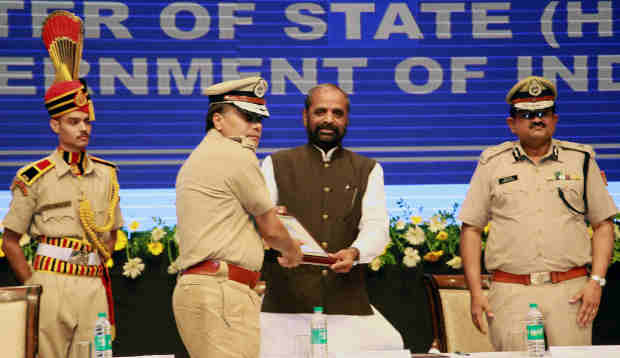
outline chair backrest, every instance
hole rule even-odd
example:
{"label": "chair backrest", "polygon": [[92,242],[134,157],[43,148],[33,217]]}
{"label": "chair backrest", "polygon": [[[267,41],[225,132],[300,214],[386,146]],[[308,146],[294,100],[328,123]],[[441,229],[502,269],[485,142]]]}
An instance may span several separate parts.
{"label": "chair backrest", "polygon": [[[494,350],[488,336],[479,332],[472,322],[470,311],[470,294],[465,281],[464,275],[433,275],[425,274],[424,280],[432,316],[434,341],[433,345],[443,352],[489,352]],[[483,288],[486,294],[489,287],[490,275],[482,275]]]}
{"label": "chair backrest", "polygon": [[0,287],[0,317],[2,317],[2,324],[0,324],[0,347],[2,347],[2,358],[36,358],[38,354],[39,312],[39,306],[42,289],[41,285],[27,285],[25,286]]}

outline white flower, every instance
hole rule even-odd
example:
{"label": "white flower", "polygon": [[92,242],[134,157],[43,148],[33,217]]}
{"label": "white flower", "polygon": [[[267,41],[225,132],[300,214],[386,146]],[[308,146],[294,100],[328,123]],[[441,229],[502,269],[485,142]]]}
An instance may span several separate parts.
{"label": "white flower", "polygon": [[142,273],[145,267],[144,263],[142,263],[142,259],[138,257],[134,258],[132,258],[127,261],[123,266],[123,275],[127,277],[132,277],[130,278],[134,279]]}
{"label": "white flower", "polygon": [[446,228],[446,224],[443,220],[439,215],[434,215],[430,220],[429,226],[429,230],[434,233],[445,229]]}
{"label": "white flower", "polygon": [[371,262],[370,264],[370,268],[374,271],[378,271],[381,267],[382,266],[382,262],[379,257],[375,257]]}
{"label": "white flower", "polygon": [[404,229],[406,224],[405,223],[403,220],[398,220],[395,225],[395,229],[400,230]]}
{"label": "white flower", "polygon": [[177,265],[176,261],[173,261],[168,267],[167,272],[170,274],[175,274],[179,272],[180,271],[180,267]]}
{"label": "white flower", "polygon": [[413,256],[417,254],[417,250],[409,246],[405,248],[403,252],[405,256]]}
{"label": "white flower", "polygon": [[408,267],[415,267],[421,260],[421,258],[417,249],[414,249],[410,247],[407,247],[404,251],[405,256],[403,258],[403,264]]}
{"label": "white flower", "polygon": [[462,268],[462,260],[460,256],[455,256],[450,260],[445,263],[450,266],[454,269],[458,269]]}
{"label": "white flower", "polygon": [[19,242],[19,246],[22,247],[30,243],[31,241],[31,240],[30,236],[26,233],[25,233],[20,237]]}
{"label": "white flower", "polygon": [[424,232],[420,227],[416,226],[411,226],[407,231],[404,236],[410,244],[414,245],[418,245],[422,244],[425,240],[425,236]]}
{"label": "white flower", "polygon": [[165,235],[167,233],[162,229],[158,227],[157,227],[153,229],[151,233],[151,240],[155,242],[156,242],[160,241]]}

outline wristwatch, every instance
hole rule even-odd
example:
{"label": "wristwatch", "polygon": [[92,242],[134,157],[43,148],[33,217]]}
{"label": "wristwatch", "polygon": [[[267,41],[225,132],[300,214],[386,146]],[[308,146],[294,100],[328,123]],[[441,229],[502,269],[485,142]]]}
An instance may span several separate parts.
{"label": "wristwatch", "polygon": [[591,274],[590,279],[596,281],[601,287],[605,286],[606,282],[606,279],[603,277],[596,275],[592,275]]}

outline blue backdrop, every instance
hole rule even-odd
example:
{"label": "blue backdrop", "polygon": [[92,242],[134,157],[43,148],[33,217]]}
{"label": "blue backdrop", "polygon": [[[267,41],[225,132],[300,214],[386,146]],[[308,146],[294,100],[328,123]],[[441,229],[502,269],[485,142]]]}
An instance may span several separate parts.
{"label": "blue backdrop", "polygon": [[555,137],[594,145],[598,161],[610,181],[620,181],[620,133],[619,120],[620,64],[619,3],[610,1],[383,1],[377,2],[345,1],[219,1],[172,2],[126,1],[3,1],[0,5],[0,185],[8,187],[17,168],[50,152],[58,142],[48,127],[42,96],[53,80],[53,69],[40,38],[41,24],[47,13],[59,8],[68,10],[85,19],[85,41],[82,72],[90,86],[97,113],[90,150],[120,165],[121,188],[172,188],[180,163],[202,139],[208,102],[202,91],[213,83],[242,76],[261,75],[271,84],[266,98],[273,117],[266,122],[259,156],[307,141],[300,116],[305,92],[317,83],[334,82],[351,94],[352,112],[345,146],[379,160],[384,166],[387,185],[440,184],[464,184],[469,181],[481,149],[513,138],[504,122],[509,109],[503,97],[517,80],[530,74],[543,75],[558,84],[560,122]]}

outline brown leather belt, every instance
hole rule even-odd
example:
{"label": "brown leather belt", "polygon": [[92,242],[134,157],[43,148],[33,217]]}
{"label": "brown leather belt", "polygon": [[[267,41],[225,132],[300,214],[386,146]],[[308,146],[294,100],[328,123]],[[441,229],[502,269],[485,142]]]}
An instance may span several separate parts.
{"label": "brown leather belt", "polygon": [[[227,263],[228,269],[228,279],[247,285],[253,289],[256,285],[260,277],[260,272],[251,271],[233,264]],[[206,260],[194,265],[183,271],[183,274],[193,274],[214,275],[219,271],[221,264],[219,260]]]}
{"label": "brown leather belt", "polygon": [[492,281],[508,283],[516,283],[526,285],[538,285],[548,283],[556,283],[588,275],[589,274],[585,266],[573,268],[565,272],[537,272],[529,274],[515,274],[509,273],[499,270],[494,271],[492,277]]}

